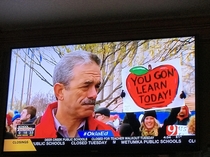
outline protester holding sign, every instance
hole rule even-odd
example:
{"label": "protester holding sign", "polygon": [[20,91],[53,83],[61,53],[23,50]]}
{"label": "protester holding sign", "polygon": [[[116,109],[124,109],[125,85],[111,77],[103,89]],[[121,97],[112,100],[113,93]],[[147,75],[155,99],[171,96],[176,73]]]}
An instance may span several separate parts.
{"label": "protester holding sign", "polygon": [[[135,115],[134,113],[126,113],[126,117],[125,118],[124,123],[128,123],[131,127],[133,131],[132,136],[157,136],[161,137],[166,136],[166,132],[167,126],[172,125],[176,122],[176,117],[180,110],[180,107],[176,108],[171,109],[170,115],[165,119],[163,124],[161,127],[157,117],[156,112],[155,110],[145,111],[141,121],[141,123],[139,126],[138,120]],[[138,132],[136,131],[137,129],[138,131]]]}
{"label": "protester holding sign", "polygon": [[187,105],[183,106],[182,106],[179,113],[178,112],[176,124],[179,125],[187,125],[187,123],[188,123],[190,118],[190,114],[189,109]]}
{"label": "protester holding sign", "polygon": [[158,136],[159,131],[158,133],[158,131],[160,127],[160,124],[158,120],[157,121],[157,116],[155,111],[154,110],[152,111],[146,111],[145,110],[144,115],[141,121],[141,125],[139,131],[140,129],[141,135],[142,136]]}
{"label": "protester holding sign", "polygon": [[[166,135],[166,130],[168,125],[172,125],[176,123],[177,121],[177,116],[179,112],[180,114],[180,107],[175,107],[177,108],[172,108],[170,114],[164,121],[163,125],[161,127],[159,122],[159,120],[158,122],[156,111],[154,110],[145,111],[140,123],[135,114],[136,113],[130,112],[132,113],[126,113],[126,115],[124,118],[123,123],[129,124],[129,125],[131,128],[132,136],[158,136],[162,137]],[[183,99],[187,98],[183,90],[178,98]],[[122,127],[122,132],[129,132],[125,129],[129,128],[128,130],[130,130],[130,128],[129,127]],[[123,98],[126,96],[120,96]]]}

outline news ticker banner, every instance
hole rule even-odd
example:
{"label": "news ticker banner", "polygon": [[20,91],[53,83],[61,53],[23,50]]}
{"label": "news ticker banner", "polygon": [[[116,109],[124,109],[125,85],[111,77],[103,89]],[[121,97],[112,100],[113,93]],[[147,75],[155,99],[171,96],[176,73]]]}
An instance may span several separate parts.
{"label": "news ticker banner", "polygon": [[[96,130],[94,131],[78,131],[79,137],[83,138],[98,137],[112,137],[114,136],[112,131],[110,130]],[[29,137],[29,138],[34,136],[35,134],[35,125],[33,124],[20,124],[22,125],[17,125],[17,127],[16,131],[17,137]]]}
{"label": "news ticker banner", "polygon": [[[99,130],[95,131],[78,131],[79,137],[83,138],[100,137],[112,137],[114,136],[112,131],[110,130]],[[185,125],[168,125],[166,128],[166,135],[168,136],[185,135],[189,135],[188,131],[188,127]],[[29,137],[29,138],[34,136],[35,134],[35,125],[18,125],[17,128],[17,137]]]}
{"label": "news ticker banner", "polygon": [[35,133],[35,129],[34,125],[19,125],[17,128],[17,137],[19,138],[23,137],[25,139],[5,139],[4,142],[4,149],[2,149],[6,152],[19,151],[36,151],[40,148],[38,147],[52,146],[56,146],[60,147],[64,146],[68,147],[69,146],[74,146],[81,145],[79,146],[94,145],[126,145],[136,144],[140,145],[149,144],[173,144],[192,143],[190,144],[196,143],[195,136],[193,135],[188,134],[188,131],[187,126],[181,125],[170,125],[166,127],[166,135],[168,135],[161,139],[157,137],[147,137],[143,136],[135,137],[113,137],[113,135],[112,131],[108,130],[88,131],[80,131],[78,132],[79,136],[78,138],[55,138],[37,139],[33,138],[33,137]]}
{"label": "news ticker banner", "polygon": [[[4,146],[3,151],[6,152],[13,152],[36,151],[43,150],[43,148],[49,150],[55,151],[59,149],[60,148],[67,149],[72,146],[94,146],[113,145],[111,146],[118,145],[137,145],[141,146],[148,145],[171,145],[169,144],[176,145],[183,145],[189,144],[193,145],[197,142],[195,136],[166,136],[162,138],[160,138],[152,136],[138,136],[136,137],[104,137],[82,138],[58,138],[36,139],[5,139],[4,142]],[[54,148],[59,148],[57,149]]]}

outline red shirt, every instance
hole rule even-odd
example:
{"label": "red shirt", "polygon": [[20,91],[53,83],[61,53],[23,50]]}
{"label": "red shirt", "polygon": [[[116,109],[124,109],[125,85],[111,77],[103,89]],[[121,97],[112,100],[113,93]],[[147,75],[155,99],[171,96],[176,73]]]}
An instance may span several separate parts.
{"label": "red shirt", "polygon": [[[55,102],[53,103],[48,105],[48,106],[44,114],[41,119],[41,122],[37,125],[35,130],[35,134],[34,138],[56,138],[57,136],[57,130],[55,129],[54,118],[53,120],[52,110],[56,108],[57,108],[57,102]],[[118,132],[114,131],[111,127],[102,122],[99,121],[95,119],[91,116],[87,118],[86,125],[88,125],[88,129],[93,131],[96,130],[110,130],[112,131],[114,136],[119,136]]]}

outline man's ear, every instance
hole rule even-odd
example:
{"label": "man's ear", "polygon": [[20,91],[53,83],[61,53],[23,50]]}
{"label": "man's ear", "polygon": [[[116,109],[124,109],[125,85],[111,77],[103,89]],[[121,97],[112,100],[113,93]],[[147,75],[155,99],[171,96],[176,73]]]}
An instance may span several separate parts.
{"label": "man's ear", "polygon": [[27,114],[26,117],[27,119],[31,119],[31,114]]}
{"label": "man's ear", "polygon": [[60,83],[56,83],[54,86],[54,93],[57,99],[59,100],[63,100],[64,98],[63,93],[64,85]]}

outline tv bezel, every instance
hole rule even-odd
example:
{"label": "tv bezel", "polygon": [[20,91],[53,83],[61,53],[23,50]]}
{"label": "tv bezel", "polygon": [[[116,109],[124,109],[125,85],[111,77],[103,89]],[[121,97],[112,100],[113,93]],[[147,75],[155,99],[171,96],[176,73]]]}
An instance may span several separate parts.
{"label": "tv bezel", "polygon": [[[0,57],[4,58],[3,63],[4,66],[1,65],[1,72],[5,75],[1,78],[2,89],[2,95],[0,99],[3,104],[1,112],[2,119],[0,125],[4,128],[5,124],[4,120],[5,118],[7,99],[8,90],[9,74],[11,54],[11,50],[15,48],[40,47],[46,46],[65,45],[73,44],[90,43],[94,43],[112,41],[135,40],[153,39],[178,37],[195,36],[195,47],[196,51],[195,62],[196,68],[195,66],[196,74],[199,65],[198,60],[197,54],[199,39],[199,35],[191,32],[186,34],[182,32],[178,33],[170,33],[168,32],[164,35],[160,33],[163,32],[163,28],[159,33],[153,30],[151,31],[150,29],[154,29],[154,26],[150,28],[147,36],[148,28],[145,33],[142,27],[139,31],[133,23],[133,26],[127,26],[120,29],[116,29],[115,26],[103,31],[100,29],[98,29],[98,25],[91,25],[87,27],[88,32],[83,30],[86,26],[79,26],[79,28],[76,26],[70,27],[71,31],[66,30],[66,28],[62,29],[54,33],[53,32],[54,29],[50,30],[43,34],[39,32],[40,30],[38,29],[38,35],[36,35],[31,30],[25,34],[21,34],[25,31],[20,31],[21,39],[12,41],[6,40],[3,42],[6,44],[3,48],[4,52]],[[115,154],[117,155],[122,154],[122,155],[135,153],[148,154],[148,152],[139,150],[137,146],[135,147],[131,145],[130,146],[126,145],[126,147],[121,145],[117,148],[113,148],[109,145],[106,150],[100,146],[96,149],[90,149],[90,147],[85,147],[83,152],[78,153],[81,155],[86,155],[88,154],[93,155],[104,154],[111,155]],[[174,153],[177,151],[199,151],[200,139],[199,131],[200,130],[196,129],[196,134],[197,138],[196,143],[196,147],[190,148],[189,150],[185,148],[178,148],[178,150],[171,149],[157,150],[154,149],[152,153],[155,154],[169,154]],[[33,154],[34,156],[44,154],[49,154],[49,152],[19,152],[3,153],[2,151],[2,155],[12,155]],[[196,125],[198,128],[199,114],[199,109],[197,104],[196,107]],[[62,30],[68,34],[62,37]],[[196,91],[196,105],[199,95]],[[197,78],[197,74],[195,80],[196,82],[195,87],[197,90]],[[1,139],[1,146],[3,149],[3,139]],[[61,154],[69,155],[68,151]],[[125,31],[127,33],[132,33],[129,35],[124,35]],[[1,134],[3,135],[4,130],[2,128]],[[38,38],[43,38],[41,37],[45,37],[42,41]],[[35,36],[30,38],[29,35],[35,35]],[[73,154],[78,155],[76,150]],[[67,35],[72,37],[68,39]],[[97,27],[97,31],[93,30]],[[106,26],[108,24],[101,24]],[[19,41],[16,44],[15,41]],[[2,83],[6,81],[8,83]],[[41,32],[43,31],[41,28]],[[76,30],[75,32],[72,30]]]}

